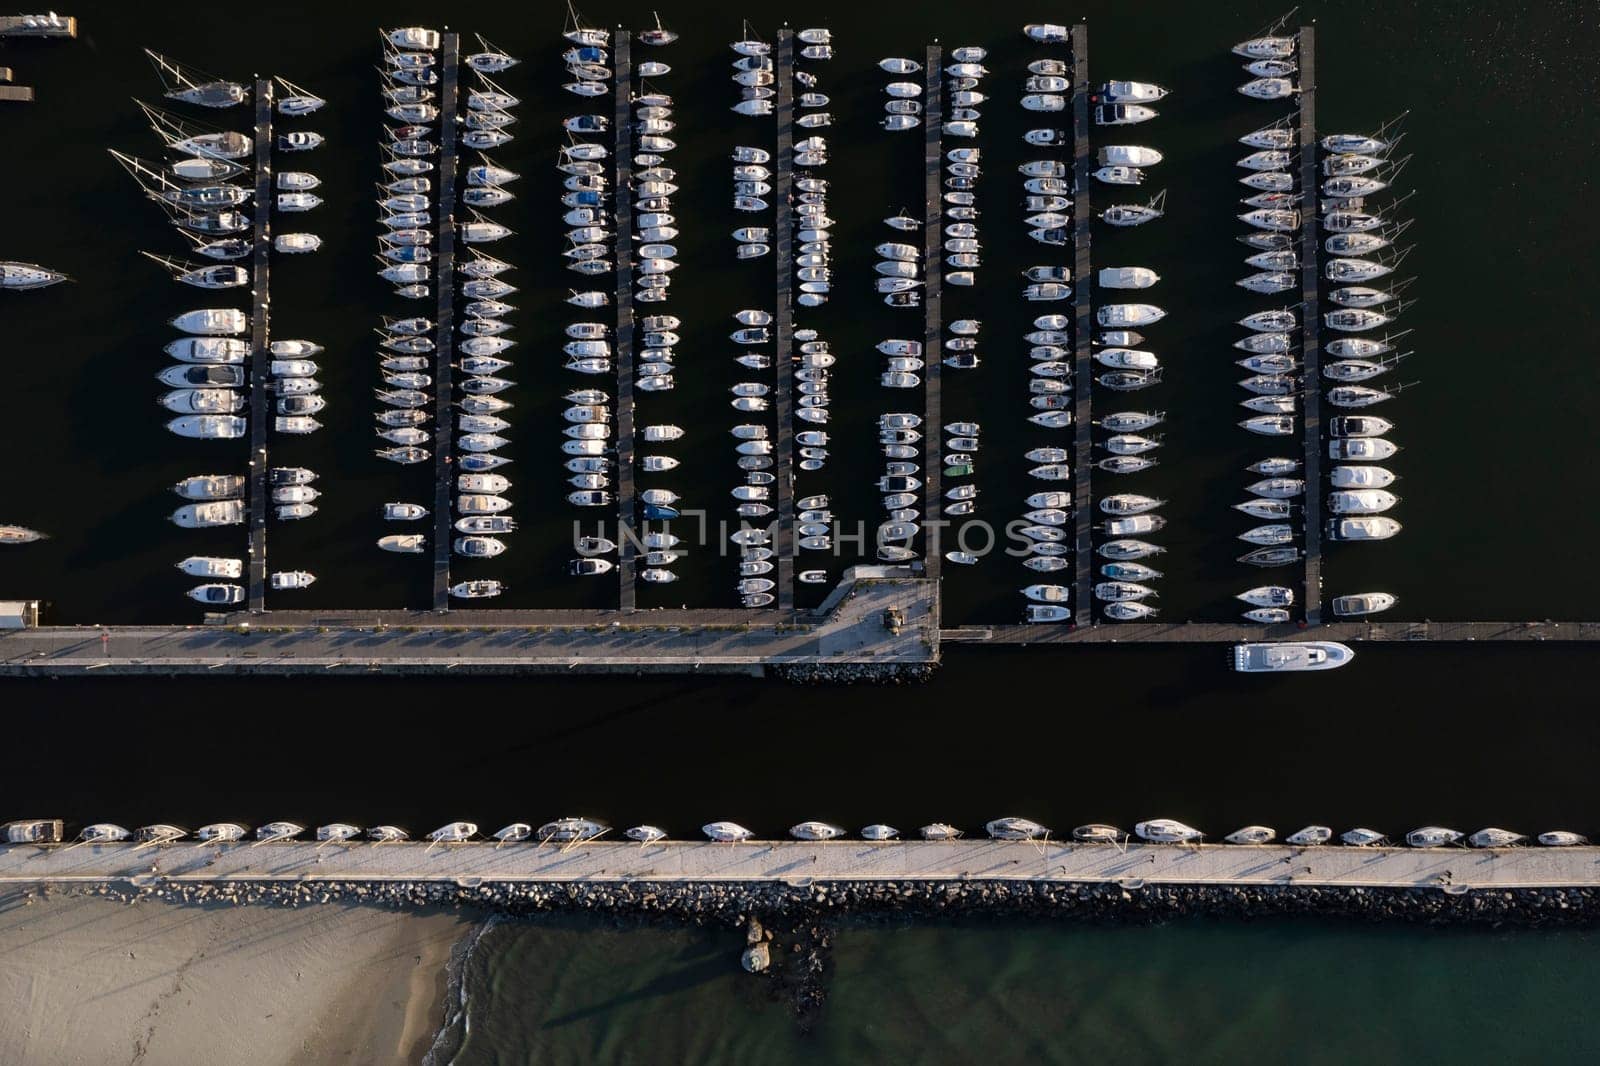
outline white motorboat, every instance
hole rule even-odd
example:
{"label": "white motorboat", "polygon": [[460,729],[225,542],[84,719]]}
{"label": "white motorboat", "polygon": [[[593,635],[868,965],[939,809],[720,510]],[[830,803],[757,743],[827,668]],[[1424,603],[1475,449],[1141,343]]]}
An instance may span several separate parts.
{"label": "white motorboat", "polygon": [[1403,528],[1399,522],[1391,518],[1381,516],[1377,517],[1335,519],[1329,522],[1326,531],[1328,537],[1333,540],[1350,541],[1381,540],[1392,538]]}
{"label": "white motorboat", "polygon": [[1460,842],[1465,835],[1459,831],[1445,827],[1433,826],[1426,826],[1407,832],[1405,839],[1408,846],[1416,848],[1432,848],[1446,846]]}
{"label": "white motorboat", "polygon": [[1110,80],[1101,85],[1098,92],[1098,99],[1105,104],[1147,104],[1157,102],[1169,94],[1169,90],[1155,83],[1121,80]]}
{"label": "white motorboat", "polygon": [[426,547],[426,536],[422,534],[391,534],[379,538],[376,545],[383,550],[396,553],[421,553]]}
{"label": "white motorboat", "polygon": [[1167,316],[1163,308],[1149,304],[1133,303],[1131,304],[1103,304],[1096,312],[1096,321],[1101,327],[1113,329],[1123,329],[1150,326]]}
{"label": "white motorboat", "polygon": [[1303,828],[1285,838],[1286,843],[1296,846],[1320,846],[1329,842],[1333,836],[1333,830],[1328,826],[1311,825]]}
{"label": "white motorboat", "polygon": [[502,582],[495,580],[474,580],[461,582],[451,586],[450,593],[452,597],[470,599],[495,597],[506,589]]}
{"label": "white motorboat", "polygon": [[1226,843],[1234,845],[1262,845],[1270,843],[1276,838],[1276,830],[1270,827],[1258,825],[1252,825],[1241,828],[1223,838]]}
{"label": "white motorboat", "polygon": [[1270,643],[1248,643],[1235,646],[1232,653],[1234,670],[1238,672],[1255,673],[1300,672],[1329,670],[1344,666],[1354,658],[1354,652],[1347,645],[1329,641],[1297,641]]}
{"label": "white motorboat", "polygon": [[807,841],[823,841],[835,839],[844,836],[846,832],[842,827],[819,821],[805,821],[792,826],[789,830],[789,834],[795,839]]}
{"label": "white motorboat", "polygon": [[1542,833],[1538,835],[1537,840],[1540,845],[1553,847],[1580,846],[1589,843],[1588,838],[1576,833],[1568,831],[1557,830]]}
{"label": "white motorboat", "polygon": [[1124,289],[1142,289],[1151,287],[1160,280],[1160,275],[1153,270],[1143,267],[1109,267],[1100,269],[1097,275],[1098,284],[1103,288]]}
{"label": "white motorboat", "polygon": [[1164,818],[1159,818],[1138,822],[1135,826],[1135,834],[1143,840],[1153,843],[1187,843],[1199,840],[1203,835],[1200,831],[1178,821]]}
{"label": "white motorboat", "polygon": [[1389,593],[1373,592],[1335,597],[1332,601],[1332,608],[1335,615],[1341,617],[1359,617],[1379,613],[1392,607],[1397,601],[1397,597]]}
{"label": "white motorboat", "polygon": [[207,606],[234,605],[244,601],[244,590],[241,586],[232,584],[211,583],[200,585],[190,589],[186,594],[192,599]]}
{"label": "white motorboat", "polygon": [[1336,491],[1330,494],[1327,503],[1330,513],[1338,515],[1343,514],[1365,515],[1382,513],[1392,508],[1400,499],[1393,494],[1384,489],[1357,489]]}
{"label": "white motorboat", "polygon": [[1367,847],[1381,844],[1387,841],[1386,835],[1376,830],[1358,827],[1340,834],[1340,839],[1345,845],[1359,847]]}
{"label": "white motorboat", "polygon": [[269,579],[270,587],[275,590],[295,590],[307,588],[316,581],[315,575],[307,571],[278,571],[272,573]]}
{"label": "white motorboat", "polygon": [[1001,840],[1034,840],[1048,837],[1049,831],[1045,826],[1026,818],[1008,816],[988,821],[985,826],[985,830],[992,839]]}
{"label": "white motorboat", "polygon": [[735,843],[750,839],[753,835],[752,831],[736,823],[728,821],[717,821],[702,826],[702,831],[711,841]]}
{"label": "white motorboat", "polygon": [[189,556],[175,565],[183,573],[192,577],[239,579],[243,572],[243,564],[242,559],[205,556]]}
{"label": "white motorboat", "polygon": [[1475,832],[1467,837],[1467,843],[1473,848],[1495,848],[1512,847],[1524,842],[1528,839],[1525,835],[1501,828],[1489,827]]}
{"label": "white motorboat", "polygon": [[1066,603],[1071,595],[1068,587],[1057,584],[1036,584],[1025,587],[1021,591],[1028,599],[1042,603]]}

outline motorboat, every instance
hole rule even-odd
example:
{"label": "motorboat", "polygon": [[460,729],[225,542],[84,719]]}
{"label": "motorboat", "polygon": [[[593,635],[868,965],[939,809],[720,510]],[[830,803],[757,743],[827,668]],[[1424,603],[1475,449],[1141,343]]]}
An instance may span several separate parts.
{"label": "motorboat", "polygon": [[1135,834],[1143,840],[1153,843],[1189,843],[1202,839],[1203,833],[1179,821],[1163,818],[1140,821],[1135,826]]}
{"label": "motorboat", "polygon": [[1148,326],[1166,317],[1164,309],[1150,304],[1133,303],[1129,304],[1104,304],[1096,311],[1096,321],[1101,327],[1113,329],[1122,329]]}
{"label": "motorboat", "polygon": [[1258,825],[1250,825],[1242,828],[1224,837],[1224,842],[1233,845],[1262,845],[1270,843],[1276,838],[1276,831],[1270,827]]}
{"label": "motorboat", "polygon": [[278,571],[271,574],[269,580],[270,587],[275,590],[295,590],[307,588],[316,581],[315,575],[307,571]]}
{"label": "motorboat", "polygon": [[1434,848],[1459,843],[1465,835],[1453,829],[1436,826],[1427,826],[1407,832],[1405,839],[1407,845],[1414,848]]}
{"label": "motorboat", "polygon": [[1334,669],[1345,665],[1354,658],[1354,652],[1346,645],[1329,641],[1295,641],[1295,642],[1249,643],[1237,645],[1233,650],[1233,667],[1236,672],[1261,673],[1317,671]]}
{"label": "motorboat", "polygon": [[1340,834],[1340,839],[1343,844],[1356,847],[1368,847],[1385,843],[1388,839],[1385,834],[1373,829],[1358,827]]}
{"label": "motorboat", "polygon": [[1048,837],[1049,831],[1045,826],[1026,818],[1008,816],[988,821],[985,826],[985,830],[992,839],[1001,840],[1034,840]]}
{"label": "motorboat", "polygon": [[1389,609],[1397,602],[1397,598],[1390,593],[1374,592],[1335,597],[1332,601],[1332,608],[1335,615],[1341,617],[1359,617],[1379,613]]}
{"label": "motorboat", "polygon": [[422,534],[391,534],[378,538],[377,545],[381,550],[397,553],[420,553],[424,551],[426,544],[426,536]]}
{"label": "motorboat", "polygon": [[1382,489],[1358,489],[1337,491],[1330,494],[1327,500],[1327,506],[1331,514],[1350,514],[1361,515],[1382,513],[1392,508],[1400,500],[1394,494]]}
{"label": "motorboat", "polygon": [[243,602],[245,594],[243,588],[239,585],[219,583],[209,583],[192,587],[185,595],[202,604],[209,606],[234,605]]}
{"label": "motorboat", "polygon": [[1104,104],[1147,104],[1157,102],[1168,95],[1169,90],[1157,84],[1136,81],[1118,80],[1110,80],[1101,85],[1096,94],[1098,101]]}
{"label": "motorboat", "polygon": [[1102,126],[1127,125],[1140,123],[1157,117],[1158,113],[1154,108],[1137,104],[1099,104],[1094,107],[1092,113],[1095,124]]}
{"label": "motorboat", "polygon": [[207,556],[189,556],[175,565],[183,573],[192,577],[237,579],[242,576],[243,564],[241,559]]}
{"label": "motorboat", "polygon": [[1538,835],[1537,840],[1540,845],[1553,847],[1574,846],[1580,846],[1589,843],[1587,838],[1579,834],[1568,831],[1557,830],[1542,833]]}
{"label": "motorboat", "polygon": [[1350,541],[1379,540],[1392,538],[1402,529],[1401,524],[1393,518],[1381,517],[1345,518],[1331,520],[1327,525],[1326,534],[1331,540]]}
{"label": "motorboat", "polygon": [[702,826],[702,831],[711,841],[733,843],[740,842],[750,839],[753,835],[752,831],[736,823],[728,821],[717,821]]}
{"label": "motorboat", "polygon": [[505,590],[505,586],[499,580],[475,580],[460,582],[450,587],[450,593],[452,597],[471,599],[495,597]]}
{"label": "motorboat", "polygon": [[243,494],[247,481],[243,475],[196,475],[177,482],[173,487],[173,491],[181,497],[192,500],[207,500],[237,498]]}

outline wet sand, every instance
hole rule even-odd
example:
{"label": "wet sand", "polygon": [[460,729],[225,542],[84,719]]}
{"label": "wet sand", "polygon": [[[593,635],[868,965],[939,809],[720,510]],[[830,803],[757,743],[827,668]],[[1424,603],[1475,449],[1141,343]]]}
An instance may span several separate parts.
{"label": "wet sand", "polygon": [[271,906],[128,904],[93,896],[0,895],[0,994],[11,1007],[0,1015],[0,1061],[41,1064],[127,1061],[169,1064],[385,1064],[420,1061],[442,1019],[447,963],[451,946],[470,932],[474,917],[460,913],[398,911],[335,903],[296,909]]}

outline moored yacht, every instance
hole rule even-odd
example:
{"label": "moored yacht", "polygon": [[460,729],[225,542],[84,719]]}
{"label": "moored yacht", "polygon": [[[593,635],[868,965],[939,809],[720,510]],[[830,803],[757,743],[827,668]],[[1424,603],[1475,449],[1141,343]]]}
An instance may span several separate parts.
{"label": "moored yacht", "polygon": [[1203,835],[1200,831],[1173,819],[1159,818],[1138,822],[1135,826],[1135,832],[1141,839],[1154,843],[1186,843],[1199,840]]}
{"label": "moored yacht", "polygon": [[1233,649],[1233,667],[1236,672],[1265,673],[1316,671],[1334,669],[1345,665],[1354,658],[1354,652],[1346,645],[1329,641],[1298,641],[1271,643],[1250,643],[1238,645]]}

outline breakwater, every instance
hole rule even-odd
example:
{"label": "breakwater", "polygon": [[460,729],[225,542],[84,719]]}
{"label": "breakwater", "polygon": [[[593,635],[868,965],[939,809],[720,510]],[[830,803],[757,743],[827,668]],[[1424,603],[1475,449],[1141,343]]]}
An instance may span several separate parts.
{"label": "breakwater", "polygon": [[603,841],[569,844],[419,843],[347,844],[286,841],[252,844],[117,844],[41,847],[23,844],[0,849],[0,884],[129,882],[134,884],[263,883],[437,883],[472,889],[488,884],[624,885],[650,883],[751,883],[803,888],[819,884],[918,881],[949,883],[1111,884],[1130,889],[1159,885],[1427,889],[1444,893],[1542,888],[1600,888],[1600,847],[1435,848],[1209,844],[1185,845],[958,839],[887,841],[664,841],[648,845]]}

